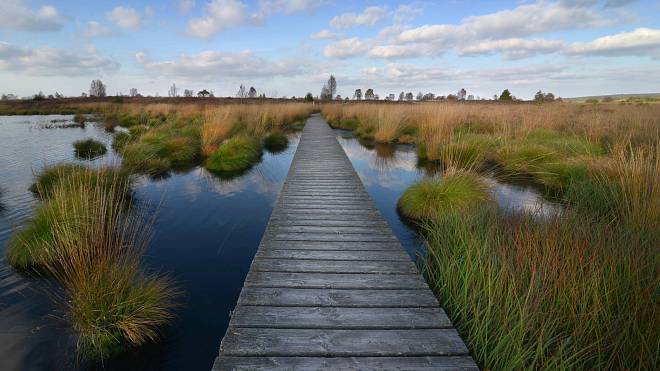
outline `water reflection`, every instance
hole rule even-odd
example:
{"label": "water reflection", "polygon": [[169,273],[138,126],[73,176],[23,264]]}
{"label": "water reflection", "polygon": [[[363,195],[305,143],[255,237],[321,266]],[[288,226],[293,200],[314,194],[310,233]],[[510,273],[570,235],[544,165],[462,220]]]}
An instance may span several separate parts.
{"label": "water reflection", "polygon": [[[413,183],[422,177],[441,176],[442,170],[437,162],[423,161],[418,160],[414,145],[385,144],[368,141],[354,137],[350,131],[335,129],[336,134],[340,143],[347,154],[372,198],[411,257],[424,253],[424,249],[412,227],[408,225],[401,219],[396,211],[396,204],[402,193]],[[492,176],[483,173],[483,178],[489,185],[494,198],[500,208],[506,213],[517,213],[522,212],[543,217],[558,213],[562,210],[558,205],[546,200],[531,186],[507,184],[499,182]]]}
{"label": "water reflection", "polygon": [[[154,230],[154,236],[144,260],[148,268],[166,272],[177,280],[185,294],[175,322],[165,332],[161,343],[150,345],[105,363],[105,369],[155,369],[159,370],[210,369],[246,275],[299,141],[298,135],[291,135],[288,148],[279,154],[264,153],[262,161],[246,172],[229,177],[212,174],[201,167],[179,169],[160,179],[138,178],[134,188],[136,201],[158,207],[158,216]],[[82,128],[65,128],[42,129],[41,123],[57,120],[71,120],[73,116],[46,116],[0,117],[0,177],[1,199],[7,208],[0,215],[0,256],[4,256],[7,243],[14,228],[30,217],[37,200],[28,190],[34,174],[45,166],[63,161],[79,162],[74,157],[72,143],[80,139],[93,138],[103,142],[110,148],[112,137],[103,127],[89,124]],[[19,275],[0,257],[0,370],[40,370],[81,368],[96,369],[99,365],[81,363],[74,357],[72,340],[64,324],[52,318],[56,312],[43,292],[44,281]],[[87,164],[91,166],[120,161],[109,151],[106,155]]]}

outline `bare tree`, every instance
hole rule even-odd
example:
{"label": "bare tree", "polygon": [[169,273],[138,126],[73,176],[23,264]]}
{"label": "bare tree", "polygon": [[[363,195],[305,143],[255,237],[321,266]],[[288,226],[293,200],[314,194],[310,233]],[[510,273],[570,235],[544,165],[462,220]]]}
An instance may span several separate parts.
{"label": "bare tree", "polygon": [[241,84],[238,91],[236,95],[239,98],[246,98],[247,96],[247,91],[244,85]]}
{"label": "bare tree", "polygon": [[402,92],[400,92],[398,99],[399,101],[403,101],[405,98],[405,94],[402,90]]}
{"label": "bare tree", "polygon": [[171,97],[177,97],[178,95],[178,90],[175,84],[173,83],[169,89],[168,92],[168,96]]}
{"label": "bare tree", "polygon": [[194,92],[192,91],[194,90],[188,89],[184,89],[183,95],[185,96],[183,97],[193,97]]}
{"label": "bare tree", "polygon": [[335,96],[337,88],[337,83],[335,77],[332,75],[331,75],[327,83],[328,88],[331,100],[333,96]]}
{"label": "bare tree", "polygon": [[92,80],[90,87],[89,94],[90,97],[105,97],[106,95],[106,85],[103,84],[101,80]]}
{"label": "bare tree", "polygon": [[249,98],[255,98],[257,94],[257,92],[255,88],[254,87],[250,87],[248,94]]}
{"label": "bare tree", "polygon": [[422,92],[418,92],[416,98],[416,100],[421,101],[423,98],[423,94]]}
{"label": "bare tree", "polygon": [[407,101],[411,101],[415,98],[414,97],[412,92],[407,92],[409,93],[406,93],[405,98]]}
{"label": "bare tree", "polygon": [[385,98],[385,99],[389,101],[391,101],[395,100],[395,94],[391,93]]}
{"label": "bare tree", "polygon": [[375,99],[375,95],[373,90],[372,88],[368,88],[365,93],[365,100],[373,100]]}
{"label": "bare tree", "polygon": [[354,99],[359,100],[363,99],[362,98],[362,90],[360,89],[356,89],[354,93]]}
{"label": "bare tree", "polygon": [[465,100],[467,95],[467,93],[465,89],[463,87],[462,90],[461,88],[457,94],[457,98],[460,100]]}
{"label": "bare tree", "polygon": [[135,88],[131,88],[129,91],[129,95],[132,97],[137,97],[139,94],[137,89]]}
{"label": "bare tree", "polygon": [[332,97],[330,91],[330,90],[327,84],[324,84],[320,93],[320,99],[323,100],[330,100]]}

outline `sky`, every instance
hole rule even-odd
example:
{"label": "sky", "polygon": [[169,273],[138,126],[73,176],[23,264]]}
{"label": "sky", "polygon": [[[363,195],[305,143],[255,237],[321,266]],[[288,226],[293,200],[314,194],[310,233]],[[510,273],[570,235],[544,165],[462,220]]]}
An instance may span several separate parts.
{"label": "sky", "polygon": [[127,94],[134,87],[143,95],[165,95],[174,82],[179,89],[210,90],[217,96],[234,96],[241,83],[271,97],[318,95],[331,73],[336,77],[338,95],[352,96],[355,88],[372,88],[381,97],[406,91],[449,95],[464,87],[470,95],[489,98],[507,88],[517,97],[529,99],[539,90],[564,97],[627,93],[660,93],[660,1],[655,0],[419,1],[267,0],[163,0],[159,1],[1,0],[0,5],[0,92],[28,96],[40,91],[75,96],[87,91],[92,79],[102,79],[110,95]]}

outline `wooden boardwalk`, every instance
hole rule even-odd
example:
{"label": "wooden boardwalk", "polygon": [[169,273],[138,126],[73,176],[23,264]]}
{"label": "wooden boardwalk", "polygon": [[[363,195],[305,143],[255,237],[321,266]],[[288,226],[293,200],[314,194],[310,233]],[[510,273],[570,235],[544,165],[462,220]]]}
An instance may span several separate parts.
{"label": "wooden boardwalk", "polygon": [[373,205],[358,176],[330,128],[320,116],[314,115],[307,122],[286,180],[246,280],[220,348],[220,353],[213,366],[213,370],[250,369],[477,369],[466,347],[423,279],[381,215]]}

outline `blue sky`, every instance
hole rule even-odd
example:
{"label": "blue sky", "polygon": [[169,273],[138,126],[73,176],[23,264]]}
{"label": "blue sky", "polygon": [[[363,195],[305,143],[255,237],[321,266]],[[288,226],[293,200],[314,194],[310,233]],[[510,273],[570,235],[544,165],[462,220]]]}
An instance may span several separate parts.
{"label": "blue sky", "polygon": [[660,2],[621,0],[447,1],[236,0],[100,1],[3,0],[0,4],[0,92],[26,96],[39,91],[77,95],[88,89],[91,79],[100,78],[108,86],[108,94],[127,93],[131,87],[150,95],[165,95],[172,82],[182,89],[210,89],[220,96],[234,95],[241,83],[269,96],[300,96],[309,91],[316,95],[331,73],[337,76],[339,94],[351,96],[356,88],[373,88],[380,96],[407,91],[446,95],[464,88],[473,96],[490,97],[506,88],[522,98],[530,98],[537,90],[550,91],[564,97],[602,94],[660,92]]}

